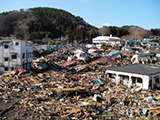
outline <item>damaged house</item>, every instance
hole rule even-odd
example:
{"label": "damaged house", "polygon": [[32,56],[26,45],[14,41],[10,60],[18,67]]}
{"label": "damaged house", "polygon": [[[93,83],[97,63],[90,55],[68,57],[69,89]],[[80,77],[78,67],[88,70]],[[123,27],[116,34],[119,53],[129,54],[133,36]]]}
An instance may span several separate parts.
{"label": "damaged house", "polygon": [[143,89],[147,89],[146,90],[150,88],[154,89],[156,88],[160,88],[160,68],[156,66],[153,66],[141,64],[132,64],[130,65],[114,67],[111,67],[107,68],[105,75],[105,79],[116,83],[116,85],[121,84],[125,85],[129,87],[136,86]]}
{"label": "damaged house", "polygon": [[27,70],[32,68],[33,51],[33,45],[29,44],[26,44],[25,41],[11,38],[7,40],[1,40],[0,43],[0,57],[1,55],[0,62],[0,67],[1,71],[6,72],[11,72],[11,71],[16,69],[19,68],[27,69]]}
{"label": "damaged house", "polygon": [[138,53],[140,54],[135,54],[131,59],[132,64],[138,63],[145,64],[154,64],[158,61],[157,60],[154,54],[146,53]]}
{"label": "damaged house", "polygon": [[111,51],[108,55],[111,57],[115,57],[117,59],[121,59],[121,54],[119,50],[113,50],[115,51]]}
{"label": "damaged house", "polygon": [[77,60],[85,62],[87,62],[91,59],[89,54],[88,53],[78,49],[75,51],[74,50],[74,55],[77,59]]}
{"label": "damaged house", "polygon": [[155,36],[150,36],[145,38],[143,38],[145,39],[141,42],[144,48],[151,50],[158,50],[159,48],[159,41],[158,43],[159,40],[157,35],[157,37]]}
{"label": "damaged house", "polygon": [[140,51],[144,48],[142,48],[140,42],[134,39],[125,39],[124,42],[124,47],[123,45],[122,50],[127,51]]}
{"label": "damaged house", "polygon": [[49,67],[47,61],[44,57],[43,57],[33,60],[33,70],[38,71],[36,72],[41,72],[45,70]]}

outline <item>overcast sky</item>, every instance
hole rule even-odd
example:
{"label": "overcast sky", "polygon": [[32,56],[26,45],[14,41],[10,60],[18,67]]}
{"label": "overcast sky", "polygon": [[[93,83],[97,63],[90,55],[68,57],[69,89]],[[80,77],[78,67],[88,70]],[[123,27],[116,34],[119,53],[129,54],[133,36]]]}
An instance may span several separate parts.
{"label": "overcast sky", "polygon": [[133,25],[141,27],[148,30],[151,29],[160,28],[160,0],[0,0],[0,13],[15,10],[25,9],[37,7],[49,7],[53,8],[62,9],[76,16],[78,16],[82,17],[85,21],[94,26],[100,28],[104,26],[102,25],[111,26],[116,26],[120,27],[124,25]]}

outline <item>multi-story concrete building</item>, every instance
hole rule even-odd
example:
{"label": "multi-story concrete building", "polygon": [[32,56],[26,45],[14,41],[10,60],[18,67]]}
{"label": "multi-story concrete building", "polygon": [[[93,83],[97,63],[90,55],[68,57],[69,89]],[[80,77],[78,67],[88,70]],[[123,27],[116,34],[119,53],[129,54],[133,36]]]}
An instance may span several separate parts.
{"label": "multi-story concrete building", "polygon": [[129,51],[141,51],[142,49],[140,42],[136,40],[132,39],[127,39],[125,40],[124,41],[124,47],[123,45],[122,50]]}
{"label": "multi-story concrete building", "polygon": [[159,36],[152,36],[148,37],[144,38],[145,39],[141,42],[144,48],[146,48],[150,50],[156,50],[157,48],[157,51],[160,47],[159,46],[159,42],[158,42],[160,38]]}
{"label": "multi-story concrete building", "polygon": [[0,43],[0,72],[9,72],[13,70],[16,70],[17,68],[30,69],[32,67],[33,53],[33,45],[29,44],[26,44],[25,41],[11,38],[10,40],[1,40]]}

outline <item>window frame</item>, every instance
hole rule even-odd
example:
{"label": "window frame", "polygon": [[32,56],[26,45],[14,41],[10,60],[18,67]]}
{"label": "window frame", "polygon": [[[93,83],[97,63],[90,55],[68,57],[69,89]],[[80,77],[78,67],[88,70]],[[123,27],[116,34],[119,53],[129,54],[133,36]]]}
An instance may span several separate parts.
{"label": "window frame", "polygon": [[4,71],[8,71],[10,69],[8,67],[4,67]]}
{"label": "window frame", "polygon": [[25,59],[25,53],[22,54],[22,59]]}
{"label": "window frame", "polygon": [[[9,60],[9,58],[8,57],[4,57],[4,62],[10,61]],[[7,59],[7,60],[6,61],[6,59]]]}
{"label": "window frame", "polygon": [[19,46],[19,42],[15,42],[15,45],[18,46]]}
{"label": "window frame", "polygon": [[[13,54],[12,56],[11,54],[12,59],[17,59],[17,54]],[[12,57],[15,56],[15,58]]]}
{"label": "window frame", "polygon": [[4,49],[8,49],[9,47],[9,45],[4,45]]}

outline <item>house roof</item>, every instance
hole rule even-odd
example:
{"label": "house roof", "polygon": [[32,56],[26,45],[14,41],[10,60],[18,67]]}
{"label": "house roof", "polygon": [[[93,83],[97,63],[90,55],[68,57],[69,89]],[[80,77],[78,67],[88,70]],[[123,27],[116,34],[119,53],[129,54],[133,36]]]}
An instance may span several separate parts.
{"label": "house roof", "polygon": [[107,63],[114,64],[118,64],[116,61],[108,57],[101,57],[99,58],[98,58],[93,62],[98,63]]}
{"label": "house roof", "polygon": [[115,67],[110,67],[106,69],[109,70],[124,72],[133,73],[147,75],[151,75],[155,74],[160,73],[160,67],[148,65],[140,64],[133,64],[129,65]]}
{"label": "house roof", "polygon": [[69,61],[64,63],[63,66],[66,66],[64,67],[69,66],[74,64],[78,64],[80,62],[76,60],[72,60],[74,61]]}
{"label": "house roof", "polygon": [[117,54],[121,52],[118,50],[114,50],[116,51],[112,51],[107,55],[111,56],[115,54]]}
{"label": "house roof", "polygon": [[155,54],[159,54],[160,52],[160,50],[157,50],[153,51],[155,50],[151,50],[148,52]]}
{"label": "house roof", "polygon": [[131,42],[140,42],[134,39],[127,39],[124,41]]}

